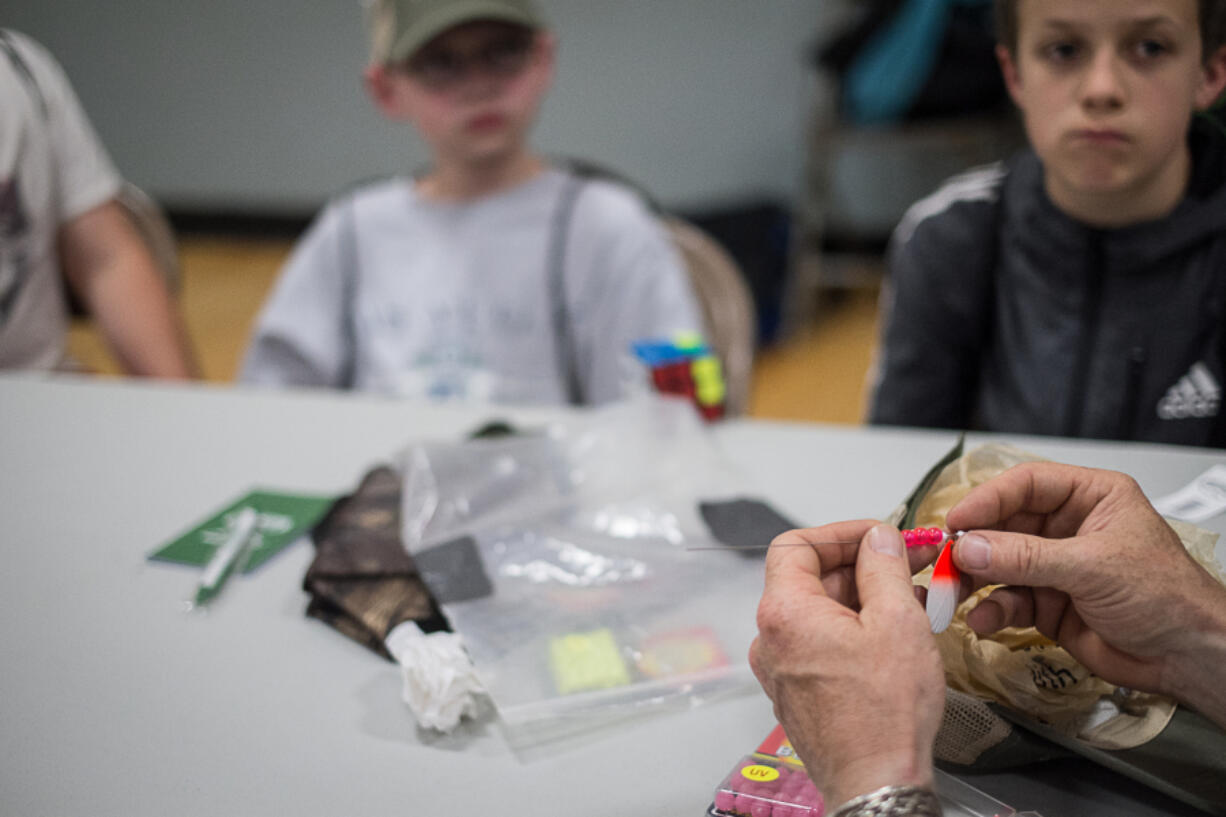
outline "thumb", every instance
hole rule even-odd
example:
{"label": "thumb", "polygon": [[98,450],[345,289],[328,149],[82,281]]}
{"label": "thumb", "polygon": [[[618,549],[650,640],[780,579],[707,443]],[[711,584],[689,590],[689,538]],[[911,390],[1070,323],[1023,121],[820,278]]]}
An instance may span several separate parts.
{"label": "thumb", "polygon": [[861,542],[858,552],[855,566],[856,584],[861,608],[872,603],[873,599],[887,599],[893,596],[903,596],[913,601],[914,593],[911,572],[902,535],[894,526],[880,524],[869,530]]}
{"label": "thumb", "polygon": [[956,542],[953,555],[955,563],[961,571],[987,583],[1037,587],[1049,587],[1064,590],[1077,581],[1082,572],[1077,548],[1073,540],[1051,539],[1019,533],[996,531],[976,531],[965,534]]}

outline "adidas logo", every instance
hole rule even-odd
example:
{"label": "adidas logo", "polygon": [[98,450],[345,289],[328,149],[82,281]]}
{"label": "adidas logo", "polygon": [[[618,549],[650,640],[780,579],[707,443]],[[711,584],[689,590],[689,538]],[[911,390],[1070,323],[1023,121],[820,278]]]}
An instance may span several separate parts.
{"label": "adidas logo", "polygon": [[1221,399],[1221,388],[1208,369],[1202,362],[1197,362],[1176,384],[1169,389],[1157,406],[1157,415],[1164,420],[1172,420],[1190,418],[1205,418],[1217,416]]}

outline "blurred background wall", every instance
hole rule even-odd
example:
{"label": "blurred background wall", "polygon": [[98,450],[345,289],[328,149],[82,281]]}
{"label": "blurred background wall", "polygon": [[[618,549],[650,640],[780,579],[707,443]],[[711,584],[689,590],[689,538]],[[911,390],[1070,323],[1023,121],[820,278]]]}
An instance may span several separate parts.
{"label": "blurred background wall", "polygon": [[[172,209],[297,215],[313,213],[328,196],[358,180],[414,169],[427,155],[406,127],[383,122],[365,96],[360,79],[365,59],[365,37],[358,0],[213,0],[187,3],[162,0],[104,0],[70,5],[62,0],[7,0],[3,23],[41,40],[61,61],[122,172]],[[617,168],[647,186],[665,206],[691,210],[727,206],[745,199],[792,201],[800,187],[804,165],[804,129],[814,94],[806,50],[839,16],[843,3],[814,0],[539,0],[560,38],[558,78],[537,130],[537,144],[547,152],[588,157]]]}

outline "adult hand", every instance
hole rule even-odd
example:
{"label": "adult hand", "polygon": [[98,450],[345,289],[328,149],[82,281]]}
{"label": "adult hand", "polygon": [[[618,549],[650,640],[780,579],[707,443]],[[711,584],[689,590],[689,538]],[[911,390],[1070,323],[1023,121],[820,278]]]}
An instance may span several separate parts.
{"label": "adult hand", "polygon": [[863,519],[783,534],[772,544],[853,541],[855,545],[772,546],[767,554],[765,588],[756,616],[760,634],[749,649],[752,669],[773,703],[776,717],[828,802],[836,804],[886,785],[932,786],[932,745],[942,717],[945,689],[943,669],[925,612],[914,596],[907,551],[898,530]]}
{"label": "adult hand", "polygon": [[1172,695],[1226,726],[1226,695],[1218,678],[1226,671],[1226,589],[1192,559],[1170,526],[1157,514],[1133,479],[1120,473],[1049,463],[1026,463],[974,489],[946,515],[950,528],[971,531],[955,545],[956,566],[977,585],[1004,583],[968,614],[968,624],[981,634],[1004,628],[1033,626],[1060,645],[1098,676],[1119,685]]}

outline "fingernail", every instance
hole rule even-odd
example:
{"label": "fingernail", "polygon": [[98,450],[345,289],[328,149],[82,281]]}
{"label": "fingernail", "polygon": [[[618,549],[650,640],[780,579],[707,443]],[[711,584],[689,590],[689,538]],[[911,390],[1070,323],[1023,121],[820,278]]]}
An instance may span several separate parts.
{"label": "fingernail", "polygon": [[991,546],[987,539],[980,535],[971,533],[962,537],[957,546],[958,561],[964,568],[975,569],[982,569],[989,566],[991,555]]}
{"label": "fingernail", "polygon": [[903,541],[901,535],[886,525],[878,525],[869,530],[867,537],[867,543],[873,551],[883,554],[897,557],[903,554]]}

